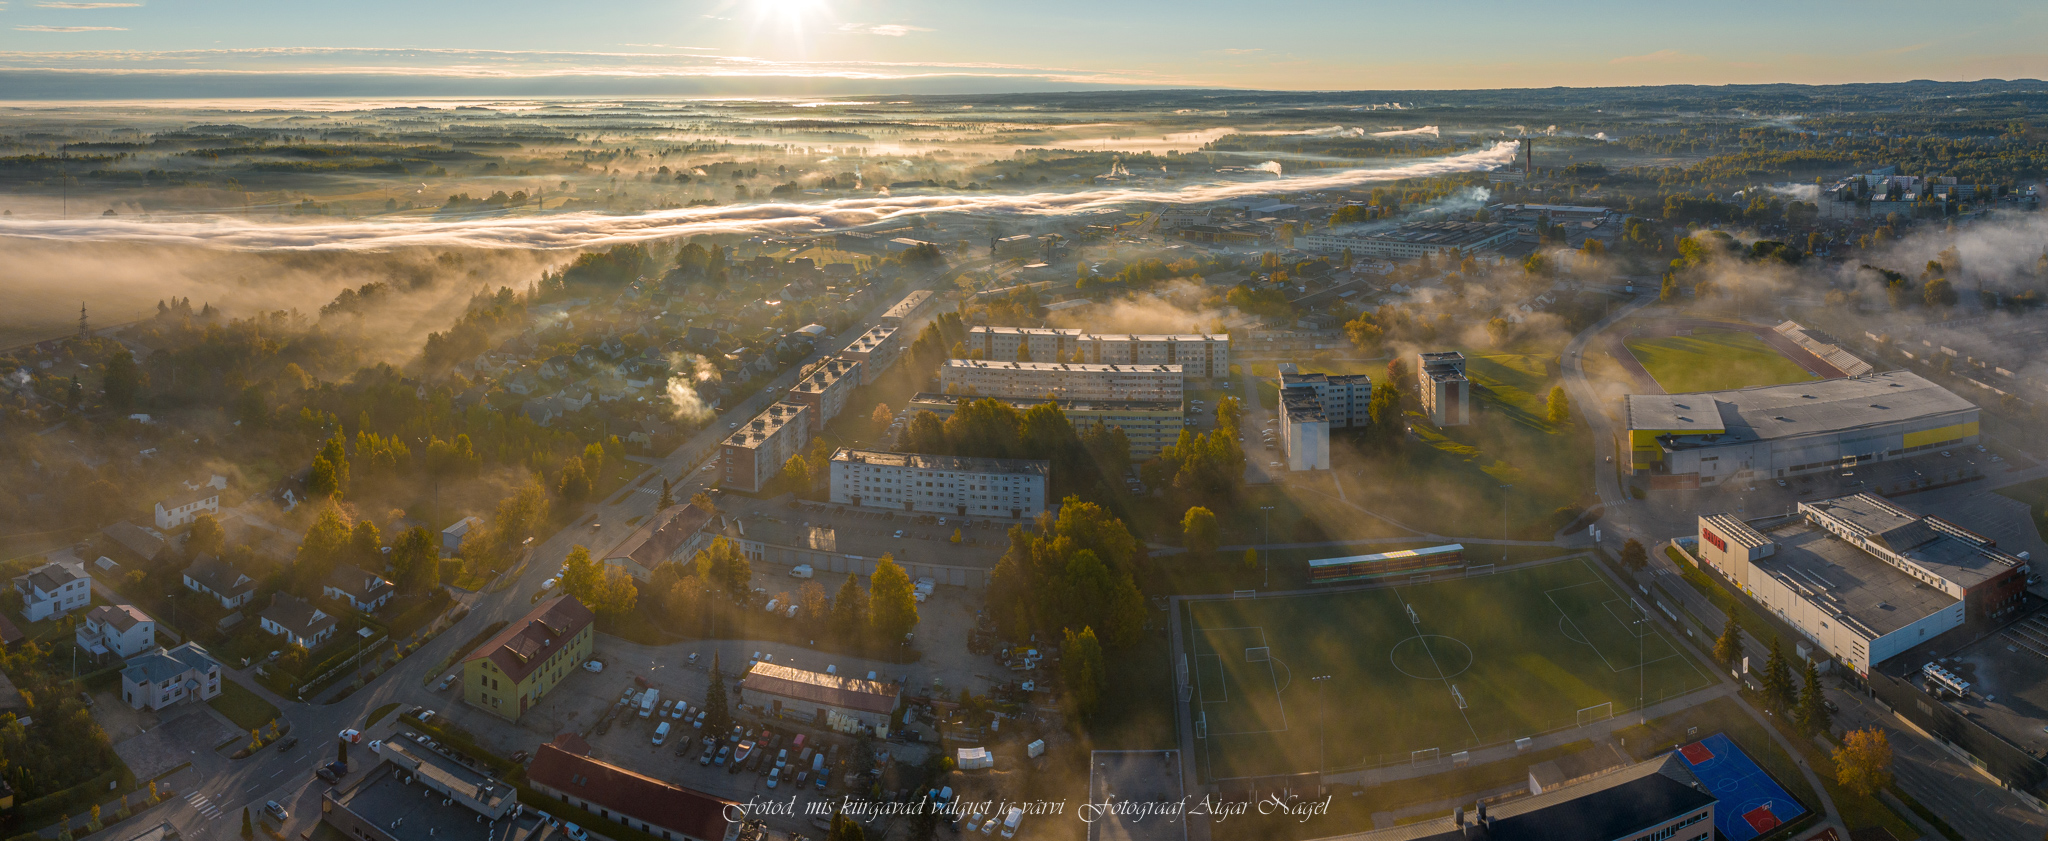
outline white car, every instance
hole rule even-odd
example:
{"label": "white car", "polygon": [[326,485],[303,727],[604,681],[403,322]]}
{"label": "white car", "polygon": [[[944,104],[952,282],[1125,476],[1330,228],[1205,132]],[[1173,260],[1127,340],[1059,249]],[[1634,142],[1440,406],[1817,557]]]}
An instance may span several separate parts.
{"label": "white car", "polygon": [[351,744],[360,743],[361,739],[361,734],[359,730],[351,728],[340,731],[338,738]]}
{"label": "white car", "polygon": [[601,661],[593,659],[587,661],[583,664],[583,668],[587,671],[593,673],[598,673],[602,672],[604,665]]}
{"label": "white car", "polygon": [[377,753],[381,752],[382,740],[371,740],[368,744],[368,749],[374,753]]}
{"label": "white car", "polygon": [[552,589],[557,586],[559,579],[555,578],[549,578],[544,581],[542,587],[544,591]]}

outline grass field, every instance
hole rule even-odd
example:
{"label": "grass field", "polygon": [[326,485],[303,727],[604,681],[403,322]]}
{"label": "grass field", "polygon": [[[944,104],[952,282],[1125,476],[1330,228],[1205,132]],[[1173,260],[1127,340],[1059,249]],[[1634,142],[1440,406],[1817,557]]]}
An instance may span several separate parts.
{"label": "grass field", "polygon": [[1436,750],[1443,761],[1456,751],[1577,725],[1585,709],[1611,703],[1591,715],[1598,718],[1635,706],[1639,678],[1648,703],[1710,685],[1709,676],[1653,625],[1640,639],[1632,628],[1632,604],[1582,558],[1483,576],[1369,590],[1264,599],[1202,601],[1186,605],[1188,674],[1203,772],[1210,779],[1315,771],[1319,736],[1328,770],[1410,761],[1412,752]]}
{"label": "grass field", "polygon": [[1624,343],[1665,391],[1672,393],[1725,390],[1814,380],[1818,377],[1766,345],[1754,334],[1742,331],[1696,330],[1692,334],[1654,339],[1633,339]]}
{"label": "grass field", "polygon": [[243,730],[253,730],[267,726],[271,722],[278,719],[280,712],[274,705],[232,679],[222,680],[222,693],[207,703]]}

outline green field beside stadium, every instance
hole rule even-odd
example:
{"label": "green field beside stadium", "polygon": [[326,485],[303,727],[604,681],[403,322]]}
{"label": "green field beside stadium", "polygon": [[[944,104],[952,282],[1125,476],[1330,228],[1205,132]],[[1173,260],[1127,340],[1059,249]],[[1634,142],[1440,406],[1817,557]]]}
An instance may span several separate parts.
{"label": "green field beside stadium", "polygon": [[1741,331],[1696,330],[1690,334],[1651,339],[1632,339],[1625,342],[1627,348],[1666,392],[1672,394],[1736,389],[1814,380],[1819,378],[1768,345],[1753,333]]}
{"label": "green field beside stadium", "polygon": [[1184,603],[1182,613],[1189,699],[1202,775],[1208,780],[1317,771],[1319,761],[1330,771],[1428,759],[1430,750],[1446,764],[1455,752],[1563,728],[1636,706],[1639,678],[1648,704],[1711,685],[1712,677],[1652,622],[1632,627],[1633,603],[1582,557],[1488,575],[1438,576],[1432,582],[1371,589],[1253,599],[1220,599]]}

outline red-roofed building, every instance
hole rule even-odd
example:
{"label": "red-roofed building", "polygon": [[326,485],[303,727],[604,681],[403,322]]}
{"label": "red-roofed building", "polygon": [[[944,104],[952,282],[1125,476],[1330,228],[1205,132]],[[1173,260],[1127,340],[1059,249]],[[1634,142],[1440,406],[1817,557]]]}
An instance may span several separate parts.
{"label": "red-roofed building", "polygon": [[868,728],[879,738],[887,738],[893,712],[900,702],[901,687],[897,684],[799,669],[773,663],[762,662],[753,664],[740,682],[742,701],[779,717],[811,722],[843,733],[854,733]]}
{"label": "red-roofed building", "polygon": [[589,657],[594,643],[593,613],[574,598],[566,595],[548,600],[489,639],[466,657],[463,666],[463,697],[468,704],[515,721]]}
{"label": "red-roofed building", "polygon": [[648,777],[586,756],[580,756],[550,744],[543,744],[527,769],[529,785],[545,795],[668,841],[731,841],[739,836],[740,826],[735,802]]}

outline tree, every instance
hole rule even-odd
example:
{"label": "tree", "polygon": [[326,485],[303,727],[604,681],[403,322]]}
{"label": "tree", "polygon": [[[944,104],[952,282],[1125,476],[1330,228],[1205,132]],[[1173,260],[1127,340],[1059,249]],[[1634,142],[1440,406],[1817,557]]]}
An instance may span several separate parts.
{"label": "tree", "polygon": [[1842,745],[1833,751],[1838,783],[1864,796],[1872,796],[1878,791],[1889,787],[1892,780],[1891,765],[1892,751],[1883,729],[1873,727],[1868,729],[1854,730],[1845,735]]}
{"label": "tree", "polygon": [[1401,406],[1402,394],[1393,384],[1382,382],[1373,386],[1368,406],[1368,415],[1370,419],[1369,438],[1384,447],[1392,447],[1401,441],[1404,432]]}
{"label": "tree", "polygon": [[1375,355],[1381,351],[1385,338],[1385,330],[1372,321],[1370,315],[1362,314],[1344,325],[1346,335],[1357,349],[1368,355]]}
{"label": "tree", "polygon": [[350,525],[337,505],[328,502],[318,513],[314,522],[308,529],[297,551],[293,566],[293,574],[302,592],[318,586],[347,550],[350,536]]}
{"label": "tree", "polygon": [[1808,735],[1828,732],[1831,725],[1831,715],[1826,705],[1824,692],[1816,666],[1809,660],[1805,663],[1802,675],[1804,685],[1795,714],[1795,723]]}
{"label": "tree", "polygon": [[396,587],[402,593],[419,594],[439,585],[439,554],[434,535],[422,526],[403,531],[396,540],[390,556],[396,578]]}
{"label": "tree", "polygon": [[578,598],[600,616],[614,619],[632,610],[637,602],[638,591],[632,575],[617,567],[607,566],[603,570],[599,581],[588,599]]}
{"label": "tree", "polygon": [[1958,302],[1958,295],[1951,281],[1945,277],[1935,277],[1927,282],[1923,289],[1924,303],[1929,307],[1952,307]]}
{"label": "tree", "polygon": [[832,818],[826,841],[866,841],[865,828],[859,823],[841,813],[835,813]]}
{"label": "tree", "polygon": [[1660,284],[1659,303],[1671,303],[1676,301],[1679,296],[1679,287],[1674,274],[1666,271],[1662,276]]}
{"label": "tree", "polygon": [[714,652],[709,681],[705,695],[704,710],[706,714],[706,734],[724,734],[732,724],[727,705],[727,693],[718,654]]}
{"label": "tree", "polygon": [[102,386],[107,405],[118,412],[126,412],[134,406],[144,382],[143,374],[130,353],[124,349],[113,353],[105,362]]}
{"label": "tree", "polygon": [[919,621],[917,606],[913,593],[913,586],[906,572],[889,555],[884,554],[870,578],[869,593],[869,623],[875,634],[875,640],[887,645],[901,644]]}
{"label": "tree", "polygon": [[242,821],[240,833],[242,838],[247,839],[253,838],[254,833],[250,811],[249,807],[245,806],[242,813]]}
{"label": "tree", "polygon": [[723,592],[732,603],[745,605],[751,594],[751,564],[736,543],[725,537],[719,537],[694,557],[693,562],[699,575],[706,579],[713,587]]}
{"label": "tree", "polygon": [[791,485],[800,492],[810,489],[812,485],[809,467],[801,454],[791,456],[784,464],[782,472],[789,477]]}
{"label": "tree", "polygon": [[1515,328],[1512,323],[1501,317],[1495,317],[1488,320],[1485,325],[1485,329],[1491,343],[1496,347],[1504,347],[1514,338]]}
{"label": "tree", "polygon": [[1788,663],[1783,654],[1780,642],[1774,638],[1771,643],[1768,657],[1762,680],[1767,703],[1773,708],[1780,711],[1790,711],[1796,698]]}
{"label": "tree", "polygon": [[605,571],[594,561],[588,548],[581,545],[574,545],[567,555],[563,572],[559,582],[564,592],[576,598],[587,606],[595,607],[595,603]]}
{"label": "tree", "polygon": [[869,612],[865,594],[860,588],[857,575],[849,574],[832,601],[829,627],[831,632],[847,642],[857,644],[863,637],[869,622]]}
{"label": "tree", "polygon": [[876,431],[886,430],[893,420],[893,415],[887,403],[878,403],[870,415],[870,421]]}
{"label": "tree", "polygon": [[822,587],[817,581],[813,580],[807,582],[798,590],[797,601],[799,608],[798,620],[809,632],[814,634],[825,627],[825,623],[830,615],[831,604]]}
{"label": "tree", "polygon": [[1743,649],[1742,640],[1742,633],[1739,625],[1731,615],[1727,620],[1722,633],[1716,640],[1713,655],[1723,665],[1732,666],[1741,658]]}
{"label": "tree", "polygon": [[662,511],[671,507],[675,504],[673,498],[673,487],[670,480],[664,477],[662,481],[662,486],[657,505],[657,511]]}
{"label": "tree", "polygon": [[1634,538],[1629,538],[1623,545],[1620,555],[1621,561],[1629,570],[1640,571],[1647,565],[1647,550],[1641,542]]}
{"label": "tree", "polygon": [[1060,664],[1066,697],[1077,716],[1085,721],[1097,709],[1106,681],[1106,669],[1101,646],[1092,627],[1085,627],[1078,635],[1070,629],[1065,629]]}
{"label": "tree", "polygon": [[224,545],[224,532],[217,519],[210,513],[200,513],[195,517],[187,534],[184,547],[186,558],[196,558],[202,555],[220,555]]}
{"label": "tree", "polygon": [[1215,514],[1205,507],[1196,506],[1188,509],[1183,518],[1183,545],[1191,556],[1199,560],[1208,560],[1220,543],[1220,531]]}
{"label": "tree", "polygon": [[592,487],[591,482],[586,471],[584,459],[579,456],[570,456],[564,463],[558,479],[557,490],[564,501],[572,503],[580,502],[590,494]]}
{"label": "tree", "polygon": [[1554,427],[1560,428],[1571,424],[1570,400],[1562,385],[1556,385],[1550,390],[1546,403],[1546,421]]}

